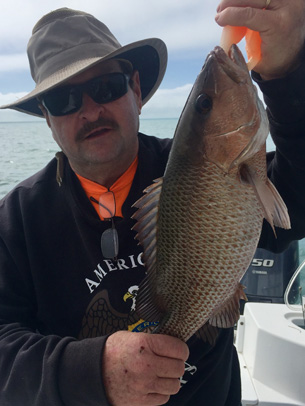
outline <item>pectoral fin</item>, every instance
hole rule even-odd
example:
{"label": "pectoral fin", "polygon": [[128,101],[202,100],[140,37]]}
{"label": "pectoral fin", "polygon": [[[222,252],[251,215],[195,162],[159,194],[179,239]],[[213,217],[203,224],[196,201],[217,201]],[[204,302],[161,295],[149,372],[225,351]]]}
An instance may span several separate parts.
{"label": "pectoral fin", "polygon": [[256,173],[256,172],[246,165],[243,165],[240,170],[242,180],[250,184],[253,188],[260,203],[262,207],[264,212],[264,216],[271,226],[276,237],[276,234],[274,226],[279,227],[286,229],[290,229],[291,227],[290,220],[287,208],[284,202],[275,187],[272,183],[268,178],[264,182]]}

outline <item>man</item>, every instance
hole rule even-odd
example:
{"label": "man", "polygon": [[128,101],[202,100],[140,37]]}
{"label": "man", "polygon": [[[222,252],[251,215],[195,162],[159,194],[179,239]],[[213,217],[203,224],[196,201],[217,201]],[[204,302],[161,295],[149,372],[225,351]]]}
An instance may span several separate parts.
{"label": "man", "polygon": [[[172,336],[143,334],[148,324],[138,319],[133,312],[137,289],[145,273],[140,248],[134,240],[132,204],[142,195],[143,189],[164,173],[171,142],[138,134],[138,117],[142,106],[153,94],[163,78],[167,58],[164,44],[159,40],[145,40],[122,47],[104,25],[87,13],[61,8],[42,18],[34,27],[28,50],[32,74],[37,84],[35,90],[9,107],[31,114],[44,115],[62,152],[41,171],[15,188],[0,204],[0,404],[13,406],[140,405],[187,405],[240,406],[240,377],[232,329],[222,329],[215,345],[211,346],[194,336],[185,344]],[[277,241],[265,226],[262,233],[261,247],[283,249],[293,240],[305,236],[304,211],[305,198],[304,177],[304,129],[303,108],[305,97],[303,53],[305,7],[301,0],[290,1],[276,0],[264,11],[265,0],[223,0],[218,9],[217,21],[221,25],[242,23],[261,32],[263,58],[255,75],[265,93],[274,141],[279,147],[279,152],[269,157],[269,173],[288,206],[292,223],[292,231],[279,230]],[[298,39],[287,48],[288,33]],[[282,24],[277,27],[280,15]]]}

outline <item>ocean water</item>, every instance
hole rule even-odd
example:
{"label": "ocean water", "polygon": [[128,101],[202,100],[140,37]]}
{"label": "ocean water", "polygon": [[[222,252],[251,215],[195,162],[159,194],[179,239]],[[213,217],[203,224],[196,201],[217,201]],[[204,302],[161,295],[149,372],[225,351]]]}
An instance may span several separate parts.
{"label": "ocean water", "polygon": [[[54,156],[59,149],[52,137],[50,130],[44,120],[32,122],[10,122],[0,123],[0,199],[4,196],[16,185],[21,181],[35,173],[46,165]],[[167,138],[173,136],[178,119],[143,119],[140,124],[140,131],[150,135],[154,135],[163,138]]]}
{"label": "ocean water", "polygon": [[[0,199],[4,196],[16,185],[21,181],[35,173],[46,165],[54,156],[59,149],[52,137],[50,130],[44,120],[40,121],[26,122],[0,122]],[[146,134],[156,136],[162,138],[169,138],[173,137],[178,120],[178,118],[170,119],[142,119],[140,123],[140,131]],[[271,151],[274,147],[271,139],[267,139],[267,149]]]}
{"label": "ocean water", "polygon": [[[44,121],[4,123],[0,123],[0,199],[4,196],[16,185],[21,181],[35,173],[46,165],[54,156],[59,149],[52,137],[50,130]],[[179,118],[172,119],[142,119],[140,123],[140,131],[150,135],[154,135],[163,138],[172,138]],[[300,255],[300,262],[305,258],[305,240],[302,240],[299,245]],[[267,150],[274,150],[274,145],[269,136],[267,143]]]}

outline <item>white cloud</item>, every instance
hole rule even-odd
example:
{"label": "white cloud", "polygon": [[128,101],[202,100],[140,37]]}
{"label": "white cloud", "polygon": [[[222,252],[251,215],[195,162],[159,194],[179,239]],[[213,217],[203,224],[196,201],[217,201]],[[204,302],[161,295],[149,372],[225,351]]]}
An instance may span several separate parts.
{"label": "white cloud", "polygon": [[26,114],[12,110],[0,110],[0,123],[9,122],[25,122],[36,121],[38,120],[40,121],[43,120],[37,117]]}
{"label": "white cloud", "polygon": [[186,84],[186,85],[173,89],[158,89],[152,98],[143,108],[141,116],[143,118],[178,118],[185,104],[192,87],[192,84]]}
{"label": "white cloud", "polygon": [[26,92],[19,92],[15,93],[10,93],[4,94],[0,93],[0,106],[13,102],[26,95]]}
{"label": "white cloud", "polygon": [[[89,0],[85,2],[78,0],[48,0],[44,1],[38,0],[16,0],[4,2],[1,6],[0,23],[0,55],[4,58],[8,55],[25,54],[26,46],[34,25],[43,15],[57,8],[68,7],[83,10],[93,14],[107,25],[123,45],[130,42],[149,37],[161,37],[166,43],[171,54],[181,51],[185,53],[192,52],[199,52],[206,46],[215,46],[219,41],[221,29],[214,21],[217,3],[213,0],[179,0],[175,1],[169,0],[157,0],[150,2],[139,0],[115,0],[99,2],[95,0]],[[17,63],[24,67],[23,58]]]}
{"label": "white cloud", "polygon": [[[26,114],[13,110],[9,109],[3,109],[5,110],[0,110],[0,122],[11,122],[32,121],[38,119],[36,117]],[[25,96],[26,92],[19,92],[17,93],[10,93],[4,94],[0,93],[0,106],[13,102],[24,96]]]}
{"label": "white cloud", "polygon": [[0,72],[7,72],[23,70],[27,70],[29,69],[29,65],[26,53],[20,53],[18,54],[0,55]]}

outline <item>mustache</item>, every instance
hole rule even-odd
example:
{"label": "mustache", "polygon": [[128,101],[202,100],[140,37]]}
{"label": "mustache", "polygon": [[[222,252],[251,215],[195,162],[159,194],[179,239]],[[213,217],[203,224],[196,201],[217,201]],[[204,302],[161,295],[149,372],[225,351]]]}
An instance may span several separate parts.
{"label": "mustache", "polygon": [[114,129],[118,128],[118,125],[116,121],[112,119],[108,119],[102,117],[97,120],[93,122],[89,122],[85,123],[81,129],[77,132],[76,136],[76,140],[80,140],[85,138],[85,137],[96,129],[101,127],[105,127],[109,128]]}

